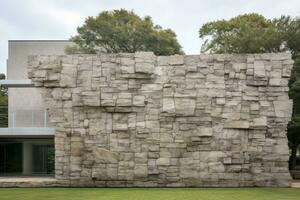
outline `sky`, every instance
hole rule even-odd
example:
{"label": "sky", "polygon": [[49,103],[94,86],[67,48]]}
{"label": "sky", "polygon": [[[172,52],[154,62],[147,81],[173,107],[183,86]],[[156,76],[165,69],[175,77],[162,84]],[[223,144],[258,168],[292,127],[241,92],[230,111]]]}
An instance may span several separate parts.
{"label": "sky", "polygon": [[202,42],[199,38],[198,31],[201,26],[207,22],[220,19],[228,19],[240,14],[251,13],[255,12],[263,15],[268,18],[278,17],[282,15],[287,15],[296,16],[300,15],[300,0],[147,0],[51,0],[0,0],[0,73],[6,73],[6,62],[8,50],[8,40],[35,40],[67,39],[76,34],[76,28],[84,23],[85,18],[89,16],[95,16],[102,11],[124,8],[136,12],[140,17],[151,16],[155,24],[159,24],[164,28],[170,28],[176,32],[178,39],[186,54],[199,54]]}

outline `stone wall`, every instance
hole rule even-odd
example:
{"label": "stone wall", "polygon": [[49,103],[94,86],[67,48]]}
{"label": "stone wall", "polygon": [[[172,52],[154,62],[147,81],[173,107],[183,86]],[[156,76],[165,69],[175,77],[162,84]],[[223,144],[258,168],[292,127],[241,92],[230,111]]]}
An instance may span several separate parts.
{"label": "stone wall", "polygon": [[30,56],[29,61],[29,76],[42,93],[50,114],[50,118],[55,127],[56,179],[60,185],[71,186],[120,186],[131,187],[135,186],[156,187],[233,187],[256,186],[289,186],[291,180],[288,168],[289,153],[286,135],[286,128],[292,112],[292,102],[288,96],[288,82],[293,62],[289,54],[209,55],[165,56],[156,56],[149,52],[138,52],[134,54],[71,55],[65,56]]}

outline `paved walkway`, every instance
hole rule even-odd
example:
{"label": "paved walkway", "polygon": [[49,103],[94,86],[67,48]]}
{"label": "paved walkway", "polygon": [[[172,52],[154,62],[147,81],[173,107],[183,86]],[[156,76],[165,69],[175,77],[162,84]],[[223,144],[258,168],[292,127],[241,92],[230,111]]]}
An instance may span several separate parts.
{"label": "paved walkway", "polygon": [[292,185],[293,188],[300,188],[300,180],[293,180]]}
{"label": "paved walkway", "polygon": [[55,186],[56,183],[56,179],[52,177],[0,177],[0,187],[48,187]]}
{"label": "paved walkway", "polygon": [[[52,177],[0,177],[0,188],[3,187],[51,187],[56,186],[56,179]],[[291,187],[294,188],[300,188],[300,180],[293,180]]]}

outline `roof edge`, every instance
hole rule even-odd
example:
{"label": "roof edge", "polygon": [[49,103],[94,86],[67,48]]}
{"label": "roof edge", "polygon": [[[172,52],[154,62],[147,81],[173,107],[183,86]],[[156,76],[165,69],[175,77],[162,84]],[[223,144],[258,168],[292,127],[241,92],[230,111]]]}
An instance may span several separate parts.
{"label": "roof edge", "polygon": [[8,42],[72,42],[69,40],[58,39],[56,40],[8,40]]}

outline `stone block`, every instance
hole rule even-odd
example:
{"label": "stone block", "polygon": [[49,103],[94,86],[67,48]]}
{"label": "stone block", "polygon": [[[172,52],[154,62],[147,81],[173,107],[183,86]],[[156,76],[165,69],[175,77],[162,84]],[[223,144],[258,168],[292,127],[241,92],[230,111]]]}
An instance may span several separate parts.
{"label": "stone block", "polygon": [[133,99],[133,105],[136,106],[145,106],[145,96],[144,96],[138,95],[140,96],[134,96]]}
{"label": "stone block", "polygon": [[173,98],[163,98],[162,112],[169,113],[175,113],[175,103]]}
{"label": "stone block", "polygon": [[76,85],[77,79],[76,81],[77,73],[77,69],[75,65],[63,65],[63,68],[61,72],[60,79],[60,87],[76,87]]}
{"label": "stone block", "polygon": [[108,150],[101,148],[94,147],[92,153],[93,151],[93,155],[96,162],[113,163],[117,163],[119,159],[119,158],[118,154],[112,152]]}
{"label": "stone block", "polygon": [[121,73],[126,74],[131,74],[135,73],[135,69],[134,66],[130,65],[132,66],[121,66]]}
{"label": "stone block", "polygon": [[100,106],[100,92],[90,91],[84,91],[80,94],[82,94],[82,99],[83,105],[88,106]]}
{"label": "stone block", "polygon": [[275,111],[276,117],[283,117],[288,119],[286,120],[289,120],[291,116],[292,110],[292,104],[293,104],[292,100],[284,100],[280,101],[275,101],[273,102]]}
{"label": "stone block", "polygon": [[170,164],[170,158],[160,158],[156,160],[156,164],[159,166],[169,166]]}
{"label": "stone block", "polygon": [[139,73],[152,74],[154,73],[154,70],[155,68],[153,63],[136,63],[135,66],[135,72]]}
{"label": "stone block", "polygon": [[266,76],[265,68],[264,63],[263,61],[254,61],[254,77],[257,78],[265,78]]}
{"label": "stone block", "polygon": [[283,79],[279,78],[270,78],[269,83],[270,86],[280,86],[281,84],[281,80]]}
{"label": "stone block", "polygon": [[183,65],[184,63],[184,56],[180,55],[173,55],[169,57],[170,66],[171,65]]}
{"label": "stone block", "polygon": [[253,121],[253,127],[258,128],[266,128],[267,124],[267,118],[266,116],[262,116],[258,118],[254,118]]}
{"label": "stone block", "polygon": [[195,130],[194,131],[193,136],[205,137],[209,137],[213,135],[213,129],[209,127],[199,127]]}
{"label": "stone block", "polygon": [[148,175],[148,166],[145,164],[136,164],[134,168],[134,176],[138,178],[146,178]]}
{"label": "stone block", "polygon": [[195,99],[185,98],[175,98],[175,111],[176,115],[179,115],[190,116],[194,115],[195,111],[195,105],[196,107]]}
{"label": "stone block", "polygon": [[244,121],[238,120],[240,121],[231,121],[225,122],[224,127],[224,128],[237,129],[249,129],[250,125],[249,121]]}

